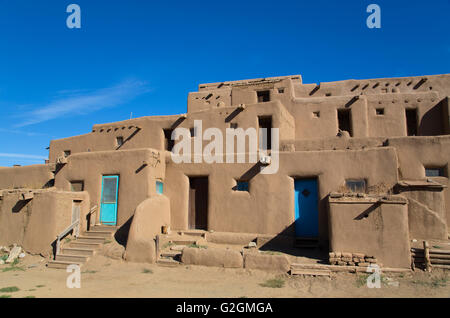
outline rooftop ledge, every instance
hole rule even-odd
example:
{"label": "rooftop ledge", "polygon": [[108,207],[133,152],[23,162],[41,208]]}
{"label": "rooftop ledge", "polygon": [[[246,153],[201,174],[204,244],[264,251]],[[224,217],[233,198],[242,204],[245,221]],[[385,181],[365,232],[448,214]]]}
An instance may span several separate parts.
{"label": "rooftop ledge", "polygon": [[390,204],[407,204],[408,201],[405,197],[397,195],[379,195],[375,194],[355,193],[342,193],[332,192],[329,196],[328,202],[336,204],[373,204],[377,203]]}

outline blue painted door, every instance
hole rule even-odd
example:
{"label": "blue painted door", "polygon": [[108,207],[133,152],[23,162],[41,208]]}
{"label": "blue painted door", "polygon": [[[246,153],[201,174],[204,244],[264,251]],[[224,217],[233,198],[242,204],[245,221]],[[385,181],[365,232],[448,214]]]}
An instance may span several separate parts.
{"label": "blue painted door", "polygon": [[117,212],[119,176],[103,176],[102,181],[101,207],[100,214],[100,223],[107,225],[117,225]]}
{"label": "blue painted door", "polygon": [[318,237],[318,194],[317,179],[297,179],[294,184],[295,190],[295,231],[297,237],[303,237],[307,238]]}

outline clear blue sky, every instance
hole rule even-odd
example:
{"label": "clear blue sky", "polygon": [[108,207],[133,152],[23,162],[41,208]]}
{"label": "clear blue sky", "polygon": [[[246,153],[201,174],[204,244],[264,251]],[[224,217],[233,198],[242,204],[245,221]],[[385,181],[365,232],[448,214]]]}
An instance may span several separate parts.
{"label": "clear blue sky", "polygon": [[[0,0],[0,165],[43,163],[50,140],[88,133],[93,124],[117,121],[140,116],[185,113],[188,92],[195,91],[200,83],[297,74],[302,74],[305,84],[339,80],[438,74],[450,72],[450,0],[417,1],[413,0],[280,1],[252,0],[205,1],[81,0],[24,0],[18,1]],[[381,6],[382,29],[369,29],[366,25],[366,8],[371,2]],[[66,24],[66,6],[76,2],[81,8],[81,29],[67,29]]]}

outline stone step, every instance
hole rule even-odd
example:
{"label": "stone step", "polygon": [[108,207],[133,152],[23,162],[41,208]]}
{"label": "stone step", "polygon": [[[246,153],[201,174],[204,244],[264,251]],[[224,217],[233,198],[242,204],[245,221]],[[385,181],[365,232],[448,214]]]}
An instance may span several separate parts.
{"label": "stone step", "polygon": [[102,244],[100,243],[93,243],[87,242],[89,243],[84,242],[74,241],[70,243],[69,242],[69,247],[72,248],[81,248],[96,249],[102,246]]}
{"label": "stone step", "polygon": [[80,236],[73,242],[86,243],[104,243],[105,239],[104,237],[86,236]]}
{"label": "stone step", "polygon": [[82,236],[89,237],[99,237],[108,238],[112,238],[114,233],[110,231],[104,231],[94,230],[90,230],[92,231],[84,232],[83,231]]}
{"label": "stone step", "polygon": [[65,248],[61,248],[61,254],[68,255],[74,255],[87,256],[91,256],[95,255],[95,250],[86,248],[77,248],[63,247]]}
{"label": "stone step", "polygon": [[177,261],[170,259],[158,259],[156,263],[158,265],[168,267],[175,267],[180,265],[181,264]]}
{"label": "stone step", "polygon": [[68,266],[73,265],[79,265],[81,268],[83,264],[84,263],[78,262],[62,261],[52,260],[47,263],[47,267],[49,268],[62,269],[67,269]]}
{"label": "stone step", "polygon": [[56,255],[56,261],[65,261],[74,263],[84,263],[88,261],[89,257],[90,256],[76,255],[75,255],[60,254]]}
{"label": "stone step", "polygon": [[315,276],[324,276],[331,277],[331,271],[323,270],[302,269],[301,269],[291,269],[290,273],[292,274],[290,275],[296,275]]}

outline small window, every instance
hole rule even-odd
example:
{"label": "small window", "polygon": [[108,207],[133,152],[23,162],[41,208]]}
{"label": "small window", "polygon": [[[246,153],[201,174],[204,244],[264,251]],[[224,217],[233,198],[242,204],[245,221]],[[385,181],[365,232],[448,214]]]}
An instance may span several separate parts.
{"label": "small window", "polygon": [[313,117],[316,118],[320,118],[320,111],[315,111],[317,112],[313,112]]}
{"label": "small window", "polygon": [[384,115],[384,108],[377,108],[376,111],[376,115],[380,116]]}
{"label": "small window", "polygon": [[348,179],[350,180],[346,180],[346,187],[353,192],[365,193],[366,191],[366,180],[362,179]]}
{"label": "small window", "polygon": [[237,191],[249,192],[249,182],[247,181],[237,180],[236,185],[234,189]]}
{"label": "small window", "polygon": [[445,169],[446,171],[445,167],[426,167],[425,169],[425,173],[426,177],[444,177],[446,176]]}
{"label": "small window", "polygon": [[230,128],[233,129],[237,129],[238,128],[238,124],[236,123],[230,123]]}
{"label": "small window", "polygon": [[258,99],[258,103],[265,102],[269,102],[270,100],[270,91],[268,90],[264,91],[258,91],[257,94]]}
{"label": "small window", "polygon": [[156,193],[159,194],[163,194],[163,182],[159,181],[156,181]]}
{"label": "small window", "polygon": [[124,138],[122,136],[118,136],[117,138],[116,136],[116,144],[119,148],[120,147],[122,146],[124,142]]}
{"label": "small window", "polygon": [[173,151],[172,150],[174,146],[174,140],[172,140],[172,137],[173,129],[164,129],[165,147],[166,150],[171,151]]}
{"label": "small window", "polygon": [[71,191],[74,192],[80,192],[84,191],[84,181],[72,181],[71,183],[70,181],[71,187]]}
{"label": "small window", "polygon": [[64,153],[64,157],[66,157],[66,158],[70,156],[71,155],[71,151],[69,150],[65,150]]}
{"label": "small window", "polygon": [[279,94],[283,94],[284,92],[284,88],[278,88],[278,92]]}

